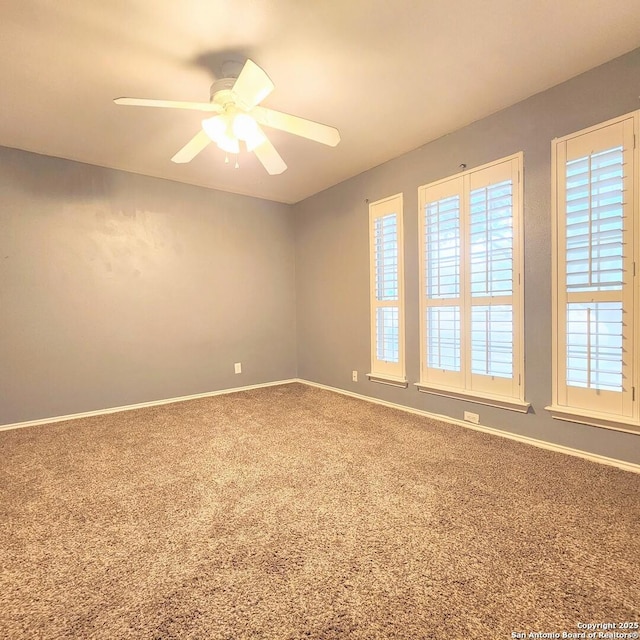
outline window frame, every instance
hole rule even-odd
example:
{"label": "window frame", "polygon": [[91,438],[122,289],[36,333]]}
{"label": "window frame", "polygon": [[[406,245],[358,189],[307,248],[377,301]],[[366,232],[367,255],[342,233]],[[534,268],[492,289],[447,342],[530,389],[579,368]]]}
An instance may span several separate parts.
{"label": "window frame", "polygon": [[[404,237],[403,192],[369,203],[369,245],[370,267],[370,320],[371,370],[366,375],[370,381],[406,388],[408,384],[406,377],[405,342],[405,299],[404,276]],[[397,288],[398,294],[397,301],[379,301],[376,290],[376,264],[375,225],[376,220],[392,214],[396,214],[397,254]],[[391,362],[378,359],[377,355],[376,312],[381,307],[398,306],[398,362]],[[397,302],[391,306],[387,302]]]}
{"label": "window frame", "polygon": [[[637,277],[637,263],[640,258],[640,155],[637,143],[640,131],[640,111],[634,111],[553,140],[551,144],[551,175],[552,193],[551,200],[552,260],[552,404],[544,408],[556,419],[632,433],[640,434],[640,409],[637,392],[640,372],[640,299]],[[623,336],[623,347],[631,354],[623,375],[624,385],[620,400],[621,412],[610,411],[604,402],[594,401],[593,396],[615,393],[610,391],[596,392],[566,385],[566,304],[571,301],[566,285],[566,252],[565,223],[562,217],[565,205],[560,202],[564,193],[565,170],[567,159],[567,148],[570,142],[588,145],[590,141],[613,136],[615,126],[621,127],[624,153],[623,166],[631,164],[631,171],[625,174],[623,212],[625,223],[623,244],[631,248],[630,254],[623,256],[624,271],[630,274],[618,296],[623,306],[623,314],[630,314],[624,322],[633,328]],[[594,294],[591,302],[605,301],[606,296]]]}
{"label": "window frame", "polygon": [[[523,277],[524,270],[523,195],[523,151],[422,186],[418,187],[419,217],[420,380],[416,385],[419,390],[427,393],[471,401],[478,403],[526,413],[531,405],[525,401],[524,372],[524,300]],[[475,305],[471,291],[471,260],[470,197],[472,190],[491,185],[494,178],[502,173],[510,175],[512,184],[512,231],[513,235],[512,252],[513,263],[512,292],[509,296],[513,315],[513,369],[511,378],[501,378],[472,373],[471,358],[471,314]],[[428,366],[426,309],[430,306],[435,306],[426,295],[426,262],[425,209],[428,203],[437,201],[457,194],[460,199],[459,227],[460,231],[460,289],[458,298],[460,311],[460,371],[439,371]],[[484,297],[490,299],[498,296],[489,295]]]}

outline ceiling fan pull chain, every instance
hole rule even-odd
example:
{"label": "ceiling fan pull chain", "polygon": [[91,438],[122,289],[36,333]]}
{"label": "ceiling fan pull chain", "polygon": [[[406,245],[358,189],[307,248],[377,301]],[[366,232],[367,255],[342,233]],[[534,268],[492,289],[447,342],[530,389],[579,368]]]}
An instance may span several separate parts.
{"label": "ceiling fan pull chain", "polygon": [[236,156],[235,169],[238,169],[240,165],[239,164],[239,159],[238,161],[239,156],[237,154]]}
{"label": "ceiling fan pull chain", "polygon": [[225,154],[225,164],[229,164],[229,158],[227,154]]}

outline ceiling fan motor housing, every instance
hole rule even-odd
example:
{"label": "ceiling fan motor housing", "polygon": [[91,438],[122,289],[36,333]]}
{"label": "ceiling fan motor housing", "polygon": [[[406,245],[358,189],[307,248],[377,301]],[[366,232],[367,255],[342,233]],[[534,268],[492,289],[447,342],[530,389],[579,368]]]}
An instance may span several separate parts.
{"label": "ceiling fan motor housing", "polygon": [[232,89],[236,81],[236,78],[222,78],[212,84],[210,90],[210,101],[224,107],[226,105],[235,101],[232,93]]}

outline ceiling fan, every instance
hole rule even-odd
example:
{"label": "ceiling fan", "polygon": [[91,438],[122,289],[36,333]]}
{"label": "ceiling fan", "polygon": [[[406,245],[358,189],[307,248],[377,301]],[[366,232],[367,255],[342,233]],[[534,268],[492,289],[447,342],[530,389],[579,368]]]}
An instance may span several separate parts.
{"label": "ceiling fan", "polygon": [[210,102],[189,102],[122,97],[114,100],[116,104],[124,105],[182,109],[192,110],[216,114],[202,120],[202,129],[181,149],[170,159],[176,163],[188,163],[211,142],[229,154],[238,154],[242,145],[249,151],[253,151],[270,175],[281,174],[287,167],[281,156],[267,137],[260,125],[274,128],[330,146],[336,146],[340,141],[340,134],[336,128],[258,105],[274,90],[274,85],[266,73],[248,58],[237,77],[225,77],[213,83],[210,92]]}

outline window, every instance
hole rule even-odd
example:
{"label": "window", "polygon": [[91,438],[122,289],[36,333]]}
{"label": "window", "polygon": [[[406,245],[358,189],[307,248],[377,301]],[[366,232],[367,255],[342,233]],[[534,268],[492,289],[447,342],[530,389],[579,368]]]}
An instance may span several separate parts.
{"label": "window", "polygon": [[417,388],[430,393],[472,399],[477,402],[526,411],[529,405],[525,403],[522,380],[523,360],[522,346],[523,326],[521,274],[522,218],[522,153],[432,184],[419,188],[421,258],[420,271],[421,311],[421,378]]}
{"label": "window", "polygon": [[371,373],[367,374],[370,380],[406,387],[404,352],[403,229],[402,224],[403,202],[402,193],[373,203],[369,205],[371,290]]}
{"label": "window", "polygon": [[638,424],[638,409],[635,397],[638,339],[635,323],[638,302],[634,284],[638,245],[634,221],[638,219],[637,204],[638,176],[634,145],[639,116],[635,113],[553,141],[554,302],[553,307],[554,382],[552,412],[557,417],[622,428],[622,423]]}

